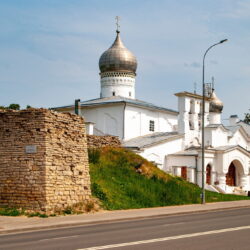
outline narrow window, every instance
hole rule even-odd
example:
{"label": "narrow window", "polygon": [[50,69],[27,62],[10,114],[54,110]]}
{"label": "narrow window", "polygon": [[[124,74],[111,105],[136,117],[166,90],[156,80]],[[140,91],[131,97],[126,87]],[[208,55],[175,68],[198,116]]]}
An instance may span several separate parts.
{"label": "narrow window", "polygon": [[149,123],[149,131],[150,131],[154,132],[155,130],[155,122],[152,120],[150,120]]}
{"label": "narrow window", "polygon": [[112,95],[115,96],[115,92],[112,92]]}
{"label": "narrow window", "polygon": [[129,92],[129,96],[131,97],[131,92]]}

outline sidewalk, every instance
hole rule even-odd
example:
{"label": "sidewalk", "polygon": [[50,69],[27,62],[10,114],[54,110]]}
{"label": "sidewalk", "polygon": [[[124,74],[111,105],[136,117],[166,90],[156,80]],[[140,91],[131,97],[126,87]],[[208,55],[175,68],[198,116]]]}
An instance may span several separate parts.
{"label": "sidewalk", "polygon": [[243,200],[239,201],[225,202],[212,203],[208,203],[204,205],[198,204],[177,206],[161,207],[154,208],[136,209],[124,210],[108,211],[104,211],[91,214],[70,215],[64,216],[53,217],[45,218],[33,217],[29,218],[25,217],[16,217],[0,216],[0,234],[13,233],[35,230],[44,229],[48,229],[81,225],[93,224],[97,223],[110,222],[133,219],[137,219],[154,217],[168,215],[173,215],[193,213],[228,209],[237,208],[250,207],[250,200]]}

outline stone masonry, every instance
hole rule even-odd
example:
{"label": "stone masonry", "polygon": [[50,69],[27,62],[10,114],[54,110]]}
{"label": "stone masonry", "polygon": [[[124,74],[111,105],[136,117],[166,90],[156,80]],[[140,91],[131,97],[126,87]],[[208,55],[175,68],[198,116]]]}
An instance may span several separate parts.
{"label": "stone masonry", "polygon": [[89,171],[87,149],[87,142],[84,121],[82,117],[67,113],[59,113],[45,109],[29,109],[18,111],[0,111],[0,206],[23,208],[32,211],[39,211],[52,212],[57,210],[61,210],[75,204],[87,201],[91,196]]}
{"label": "stone masonry", "polygon": [[88,148],[94,148],[111,147],[121,147],[121,143],[119,139],[119,137],[115,136],[101,136],[91,135],[87,135],[87,140]]}

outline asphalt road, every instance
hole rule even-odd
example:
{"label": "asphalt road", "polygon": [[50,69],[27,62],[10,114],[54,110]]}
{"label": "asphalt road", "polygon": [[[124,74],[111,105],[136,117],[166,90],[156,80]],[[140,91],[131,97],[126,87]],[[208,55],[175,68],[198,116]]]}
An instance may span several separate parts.
{"label": "asphalt road", "polygon": [[67,249],[84,249],[88,248],[92,250],[97,249],[119,249],[126,250],[141,249],[145,250],[150,249],[183,249],[187,250],[206,249],[217,249],[221,250],[236,249],[250,249],[250,208],[239,209],[174,216],[165,216],[157,218],[148,218],[137,220],[91,225],[30,232],[16,234],[0,235],[0,248],[5,250],[10,249],[27,250],[34,249],[38,250],[43,249],[49,250],[54,249],[62,250]]}

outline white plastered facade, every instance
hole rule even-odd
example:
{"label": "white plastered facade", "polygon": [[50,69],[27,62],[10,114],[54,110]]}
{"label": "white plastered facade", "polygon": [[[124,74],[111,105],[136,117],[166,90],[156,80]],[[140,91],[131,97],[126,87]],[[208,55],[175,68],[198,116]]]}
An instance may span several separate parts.
{"label": "white plastered facade", "polygon": [[[156,132],[170,132],[176,130],[177,124],[177,115],[169,113],[148,108],[149,109],[134,106],[130,105],[126,105],[125,111],[124,116],[125,114],[125,121],[124,136],[123,140],[127,140],[136,137]],[[154,121],[154,131],[150,131],[150,121]]]}
{"label": "white plastered facade", "polygon": [[[205,141],[205,171],[204,178],[206,187],[214,188],[216,190],[227,193],[243,193],[250,190],[250,177],[249,168],[250,156],[249,152],[250,140],[250,136],[243,127],[236,123],[230,126],[226,127],[220,123],[214,124],[215,121],[221,122],[220,113],[209,113],[209,100],[207,100],[205,107],[205,129],[204,133]],[[198,106],[196,111],[190,107],[195,102],[199,107],[199,100],[201,97],[182,92],[176,95],[179,97],[179,131],[185,134],[185,139],[182,151],[166,155],[166,171],[178,176],[182,176],[182,169],[186,167],[185,176],[187,180],[202,186],[202,177],[201,130],[196,118],[191,119],[198,113],[198,117],[200,117]]]}
{"label": "white plastered facade", "polygon": [[181,137],[173,140],[165,141],[155,145],[150,145],[143,149],[142,150],[140,153],[141,156],[156,164],[160,169],[164,171],[165,170],[166,160],[166,152],[170,153],[169,154],[180,151],[182,149],[183,141],[183,137]]}
{"label": "white plastered facade", "polygon": [[112,96],[123,96],[129,98],[135,98],[135,79],[134,77],[124,76],[119,76],[115,77],[105,77],[101,79],[101,98],[104,98]]}

